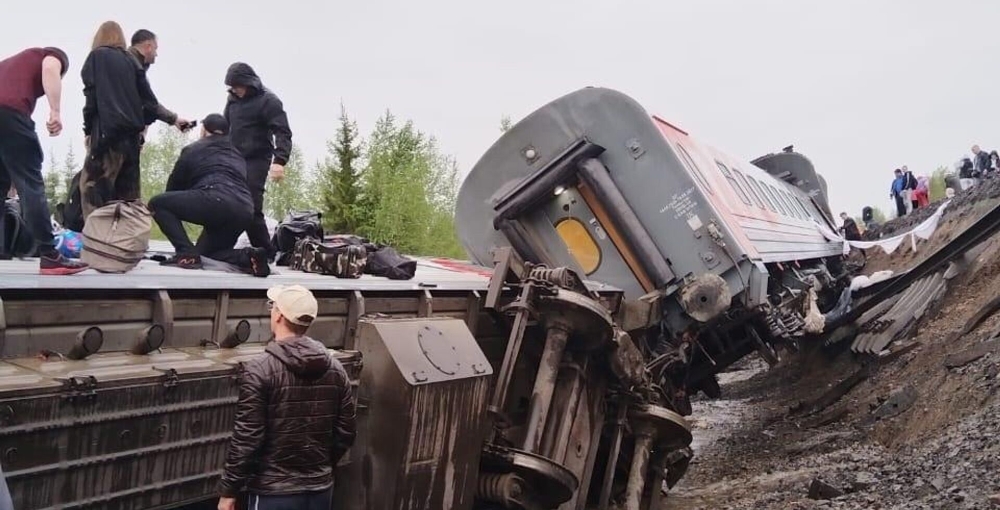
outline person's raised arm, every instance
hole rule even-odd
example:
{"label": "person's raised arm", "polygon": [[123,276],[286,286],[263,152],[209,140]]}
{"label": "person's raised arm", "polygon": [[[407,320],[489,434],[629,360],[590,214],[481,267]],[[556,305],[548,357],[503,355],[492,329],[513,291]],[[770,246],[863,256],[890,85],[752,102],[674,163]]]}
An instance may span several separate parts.
{"label": "person's raised arm", "polygon": [[49,55],[44,58],[42,62],[42,79],[43,89],[49,105],[50,111],[49,118],[46,124],[50,136],[57,136],[62,132],[61,111],[62,71],[62,63],[57,57]]}

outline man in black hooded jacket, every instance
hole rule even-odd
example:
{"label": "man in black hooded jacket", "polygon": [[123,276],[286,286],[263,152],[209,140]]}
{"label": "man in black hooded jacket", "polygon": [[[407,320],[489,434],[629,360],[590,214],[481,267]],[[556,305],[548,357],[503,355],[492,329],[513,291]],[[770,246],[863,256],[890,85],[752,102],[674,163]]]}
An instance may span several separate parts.
{"label": "man in black hooded jacket", "polygon": [[275,94],[263,86],[260,78],[248,64],[238,62],[229,66],[224,82],[229,88],[229,95],[224,111],[225,118],[229,121],[233,143],[246,160],[247,180],[253,200],[254,216],[247,230],[248,237],[252,246],[266,249],[272,258],[274,254],[263,212],[263,197],[268,174],[273,180],[280,181],[284,175],[284,167],[287,163],[292,149],[292,134],[282,102]]}
{"label": "man in black hooded jacket", "polygon": [[[245,175],[245,163],[230,141],[228,124],[220,114],[211,114],[202,121],[202,138],[183,149],[168,180],[165,192],[154,197],[148,202],[155,221],[174,247],[176,256],[163,263],[187,269],[201,269],[203,256],[229,263],[262,278],[269,274],[266,251],[259,248],[240,250],[233,249],[238,237],[248,226],[252,218],[253,206]],[[204,226],[196,245],[191,242],[183,226],[182,221]]]}

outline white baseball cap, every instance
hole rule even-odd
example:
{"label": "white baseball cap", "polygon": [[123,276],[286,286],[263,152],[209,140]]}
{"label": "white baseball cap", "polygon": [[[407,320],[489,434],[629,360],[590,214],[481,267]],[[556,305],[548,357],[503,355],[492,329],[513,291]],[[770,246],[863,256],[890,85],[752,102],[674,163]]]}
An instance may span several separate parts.
{"label": "white baseball cap", "polygon": [[308,326],[314,321],[318,313],[318,303],[311,291],[300,285],[292,285],[288,286],[277,286],[270,288],[267,292],[267,296],[283,316],[292,323],[302,326]]}

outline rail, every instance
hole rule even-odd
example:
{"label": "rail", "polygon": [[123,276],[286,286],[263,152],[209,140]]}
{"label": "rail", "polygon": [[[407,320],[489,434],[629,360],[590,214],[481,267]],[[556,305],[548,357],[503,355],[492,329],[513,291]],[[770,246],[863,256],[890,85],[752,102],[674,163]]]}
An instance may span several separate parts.
{"label": "rail", "polygon": [[906,289],[913,283],[934,272],[941,269],[947,264],[982,242],[988,239],[1000,229],[1000,204],[998,204],[962,232],[953,240],[941,247],[926,259],[909,270],[883,283],[880,288],[858,306],[853,308],[839,320],[827,326],[829,331],[858,319],[866,312],[885,300]]}

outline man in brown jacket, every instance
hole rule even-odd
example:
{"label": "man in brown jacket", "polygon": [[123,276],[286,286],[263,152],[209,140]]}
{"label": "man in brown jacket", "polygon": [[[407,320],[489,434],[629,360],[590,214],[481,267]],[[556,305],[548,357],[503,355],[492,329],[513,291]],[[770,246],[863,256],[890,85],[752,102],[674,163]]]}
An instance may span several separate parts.
{"label": "man in brown jacket", "polygon": [[352,445],[356,434],[355,411],[349,379],[342,365],[330,355],[325,347],[304,334],[318,313],[318,303],[310,291],[300,285],[272,287],[267,293],[271,312],[270,326],[276,340],[266,347],[265,353],[245,365],[239,392],[234,431],[229,446],[224,470],[220,483],[219,510],[234,510],[236,497],[244,485],[249,494],[250,508],[256,510],[329,510],[332,497],[334,467]]}

